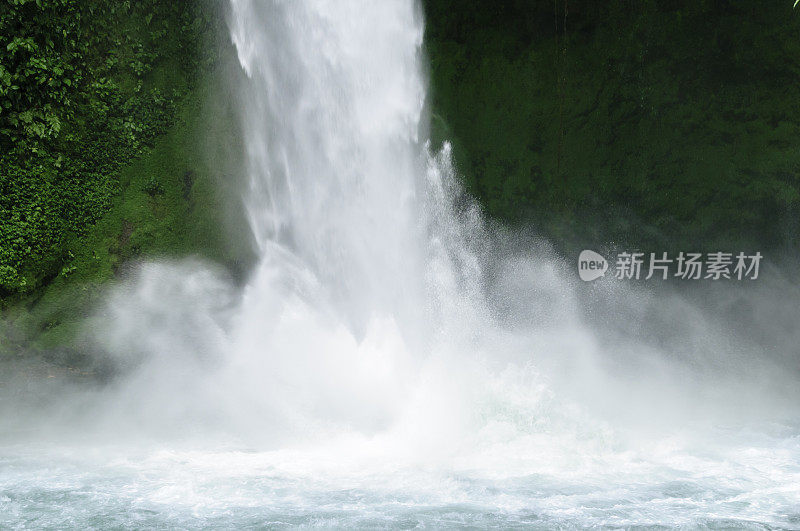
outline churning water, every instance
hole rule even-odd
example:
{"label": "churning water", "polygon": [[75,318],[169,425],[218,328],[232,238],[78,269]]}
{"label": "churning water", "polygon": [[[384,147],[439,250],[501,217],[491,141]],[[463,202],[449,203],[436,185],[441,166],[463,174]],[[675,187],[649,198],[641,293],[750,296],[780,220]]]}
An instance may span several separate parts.
{"label": "churning water", "polygon": [[[427,142],[422,16],[411,0],[233,0],[228,25],[244,74],[235,88],[245,140],[247,187],[242,194],[260,259],[244,289],[235,287],[210,266],[194,263],[150,263],[114,292],[94,325],[94,341],[118,372],[111,382],[90,386],[18,372],[5,382],[0,455],[0,527],[255,527],[287,525],[392,527],[501,526],[646,526],[800,528],[800,433],[797,422],[797,376],[784,359],[797,354],[793,326],[775,334],[770,357],[761,343],[742,337],[676,294],[639,292],[608,280],[587,291],[545,244],[489,226],[459,190],[446,147],[433,153]],[[796,297],[796,288],[780,288],[784,298]]]}

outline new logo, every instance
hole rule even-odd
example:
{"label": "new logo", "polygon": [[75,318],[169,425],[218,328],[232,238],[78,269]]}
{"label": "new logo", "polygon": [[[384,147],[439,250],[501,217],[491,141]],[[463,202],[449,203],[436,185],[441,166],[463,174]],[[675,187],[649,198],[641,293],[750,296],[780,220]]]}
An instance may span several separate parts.
{"label": "new logo", "polygon": [[583,250],[580,254],[578,260],[578,269],[581,280],[586,281],[592,281],[600,277],[604,276],[608,268],[608,263],[602,255],[590,250]]}

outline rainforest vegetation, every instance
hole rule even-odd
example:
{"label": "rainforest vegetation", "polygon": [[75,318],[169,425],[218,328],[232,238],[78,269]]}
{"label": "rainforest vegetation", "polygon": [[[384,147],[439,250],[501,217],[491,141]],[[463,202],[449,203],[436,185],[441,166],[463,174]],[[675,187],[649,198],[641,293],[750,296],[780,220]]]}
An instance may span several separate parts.
{"label": "rainforest vegetation", "polygon": [[[652,250],[758,249],[794,253],[800,197],[800,122],[795,108],[800,98],[800,25],[790,2],[733,0],[621,0],[612,2],[515,0],[489,1],[427,0],[422,3],[426,21],[425,50],[429,58],[434,141],[451,140],[463,184],[491,217],[513,225],[531,227],[568,255],[581,246],[624,245]],[[90,310],[93,295],[128,264],[146,256],[183,257],[196,254],[222,264],[237,276],[246,270],[249,257],[246,238],[230,236],[244,230],[242,221],[228,215],[226,183],[234,178],[236,154],[231,151],[237,131],[224,98],[208,98],[218,78],[237,74],[233,50],[225,32],[224,4],[210,1],[0,0],[0,310],[0,354],[17,352],[28,337],[46,349],[59,344]]]}
{"label": "rainforest vegetation", "polygon": [[511,0],[499,2],[456,2],[433,0],[426,3],[427,45],[432,65],[433,109],[456,141],[461,172],[471,192],[478,197],[490,215],[512,221],[533,223],[539,231],[567,249],[610,242],[655,250],[748,247],[783,249],[795,246],[800,195],[800,152],[797,148],[800,90],[800,14],[786,1],[708,0],[623,0],[610,2]]}

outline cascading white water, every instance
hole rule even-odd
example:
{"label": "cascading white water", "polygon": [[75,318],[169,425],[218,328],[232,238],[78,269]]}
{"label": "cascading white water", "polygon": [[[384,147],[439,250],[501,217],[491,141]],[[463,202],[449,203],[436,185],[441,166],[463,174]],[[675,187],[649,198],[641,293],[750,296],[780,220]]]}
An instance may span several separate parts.
{"label": "cascading white water", "polygon": [[[789,527],[800,519],[800,447],[796,429],[775,423],[767,431],[752,426],[744,404],[760,416],[767,408],[766,390],[786,380],[763,368],[769,384],[745,387],[701,370],[720,351],[752,377],[758,364],[685,301],[662,299],[664,310],[689,317],[679,321],[698,360],[682,365],[671,351],[587,325],[577,288],[543,243],[520,251],[515,235],[492,233],[474,207],[454,209],[458,188],[447,146],[433,154],[427,144],[422,12],[411,0],[231,0],[230,31],[244,74],[234,88],[245,142],[247,184],[243,197],[260,258],[244,289],[234,288],[209,266],[195,263],[150,263],[111,296],[94,332],[98,343],[112,358],[121,375],[106,387],[70,393],[44,417],[49,422],[64,414],[79,430],[58,429],[4,450],[0,463],[0,524],[127,526],[259,526],[289,524],[337,526],[572,525],[744,525],[754,521]],[[648,295],[608,282],[595,295],[644,328],[634,309],[649,307]],[[703,426],[709,419],[732,427]]]}
{"label": "cascading white water", "polygon": [[232,2],[231,34],[245,77],[238,91],[246,149],[249,186],[244,200],[261,259],[230,325],[223,372],[239,388],[252,390],[247,400],[273,411],[280,404],[281,416],[302,417],[304,422],[352,422],[386,427],[404,407],[419,367],[434,354],[440,335],[453,319],[460,320],[457,333],[466,330],[466,320],[479,318],[478,289],[480,267],[462,232],[470,228],[457,223],[449,205],[454,184],[445,153],[436,160],[425,148],[424,83],[421,68],[422,21],[418,7],[411,2]]}
{"label": "cascading white water", "polygon": [[[418,57],[423,32],[413,5],[399,2],[378,3],[232,2],[231,35],[247,78],[240,92],[250,185],[246,202],[262,260],[246,292],[236,328],[234,351],[243,373],[250,374],[254,363],[264,372],[280,375],[287,387],[278,394],[325,405],[327,415],[340,414],[356,416],[366,402],[380,403],[380,390],[388,394],[399,385],[403,326],[407,337],[418,337],[426,322],[425,282],[427,213],[419,195],[423,163],[418,135],[424,96]],[[384,341],[387,332],[393,347],[381,355],[371,352],[370,341]],[[356,389],[365,389],[368,396],[357,397]],[[362,24],[364,18],[381,23]]]}
{"label": "cascading white water", "polygon": [[[250,186],[246,203],[262,258],[262,271],[286,258],[275,256],[288,251],[314,275],[358,328],[374,314],[403,315],[407,320],[418,314],[425,257],[424,239],[425,213],[419,193],[421,163],[418,134],[424,97],[418,57],[422,36],[419,16],[411,4],[395,2],[281,3],[233,2],[231,30],[241,64],[248,77],[240,101],[245,134]],[[262,286],[252,288],[252,297],[263,297]],[[359,22],[365,18],[379,23],[366,25]]]}

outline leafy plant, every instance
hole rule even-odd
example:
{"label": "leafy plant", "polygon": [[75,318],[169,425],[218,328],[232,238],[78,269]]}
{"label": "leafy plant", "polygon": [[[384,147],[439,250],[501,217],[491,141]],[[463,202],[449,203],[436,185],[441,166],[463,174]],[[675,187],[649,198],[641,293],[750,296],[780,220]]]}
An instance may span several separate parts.
{"label": "leafy plant", "polygon": [[144,186],[143,191],[148,194],[152,198],[165,194],[165,190],[162,184],[155,177],[151,177]]}
{"label": "leafy plant", "polygon": [[[211,30],[211,3],[182,1],[166,3],[155,0],[0,0],[0,300],[35,290],[61,274],[72,272],[64,265],[69,246],[84,236],[109,208],[120,190],[119,171],[147,150],[173,123],[178,102],[190,93],[197,72],[215,56],[199,47]],[[156,181],[146,192],[154,197],[164,192]]]}

